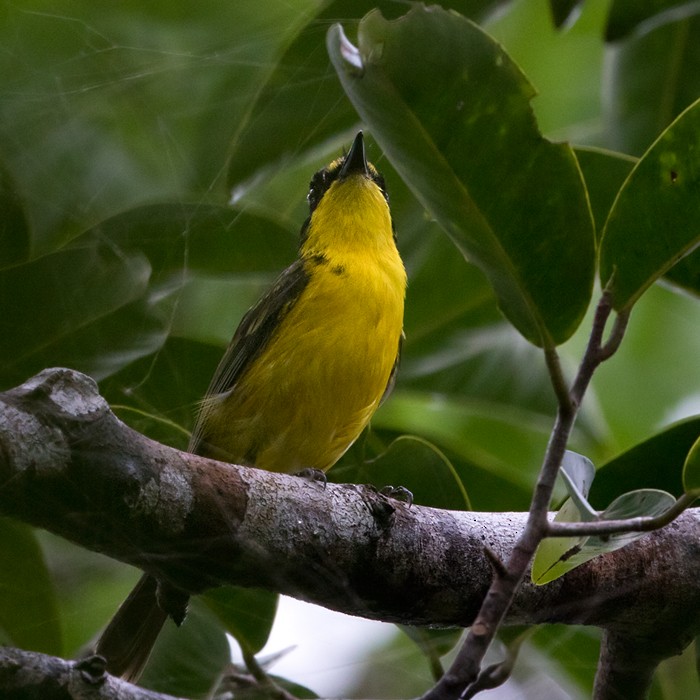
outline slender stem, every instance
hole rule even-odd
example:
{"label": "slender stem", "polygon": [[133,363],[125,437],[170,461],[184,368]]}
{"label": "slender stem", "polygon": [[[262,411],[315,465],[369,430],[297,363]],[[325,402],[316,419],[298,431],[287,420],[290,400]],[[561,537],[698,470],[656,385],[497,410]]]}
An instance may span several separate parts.
{"label": "slender stem", "polygon": [[[576,377],[573,383],[570,393],[571,399],[578,410],[584,394],[598,365],[612,354],[622,338],[603,352],[603,335],[606,324],[612,309],[610,292],[606,289],[603,293],[596,310],[587,347],[585,351]],[[624,333],[626,322],[621,326],[621,332]]]}
{"label": "slender stem", "polygon": [[663,513],[657,516],[641,516],[634,518],[569,523],[549,522],[547,528],[546,537],[602,536],[628,532],[646,532],[655,530],[665,526],[674,520],[692,504],[698,498],[697,494],[684,494]]}
{"label": "slender stem", "polygon": [[544,349],[545,359],[548,370],[553,387],[559,406],[570,405],[571,401],[569,394],[569,390],[561,369],[561,365],[558,354],[555,348],[548,347]]}
{"label": "slender stem", "polygon": [[497,571],[468,634],[453,663],[440,681],[423,696],[422,700],[455,700],[464,695],[479,678],[482,661],[524,578],[536,549],[549,530],[547,515],[555,482],[582,399],[596,369],[600,363],[611,356],[618,348],[625,331],[628,314],[618,317],[607,343],[603,344],[604,331],[612,309],[610,292],[605,289],[596,310],[587,347],[570,391],[566,391],[566,384],[561,371],[558,355],[552,347],[545,350],[545,358],[558,404],[557,415],[533,494],[527,523],[511,554],[504,571]]}
{"label": "slender stem", "polygon": [[280,686],[270,677],[251,652],[241,646],[244,663],[250,673],[258,684],[259,689],[265,691],[264,695],[275,700],[297,700],[296,696],[293,695]]}
{"label": "slender stem", "polygon": [[601,347],[599,355],[599,362],[602,362],[610,358],[618,349],[622,341],[629,320],[630,310],[628,309],[618,313],[616,317],[609,337],[605,344]]}

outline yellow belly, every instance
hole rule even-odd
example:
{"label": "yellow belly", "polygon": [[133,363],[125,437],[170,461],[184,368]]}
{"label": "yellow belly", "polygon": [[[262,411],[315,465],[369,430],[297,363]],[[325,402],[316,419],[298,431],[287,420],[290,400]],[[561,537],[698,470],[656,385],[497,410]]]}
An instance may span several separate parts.
{"label": "yellow belly", "polygon": [[376,409],[384,393],[396,359],[402,330],[404,285],[403,269],[396,253],[398,265],[367,265],[367,261],[345,261],[342,268],[328,264],[315,268],[308,284],[291,310],[283,320],[263,352],[231,391],[215,400],[215,405],[211,406],[203,439],[217,450],[206,450],[212,456],[229,461],[250,464],[272,471],[295,471],[305,468],[327,469],[337,461],[359,435]]}

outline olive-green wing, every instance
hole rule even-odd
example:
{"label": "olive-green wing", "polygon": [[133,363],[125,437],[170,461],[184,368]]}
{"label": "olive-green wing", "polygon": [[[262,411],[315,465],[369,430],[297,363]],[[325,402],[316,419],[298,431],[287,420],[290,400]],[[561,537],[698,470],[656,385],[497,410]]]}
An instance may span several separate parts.
{"label": "olive-green wing", "polygon": [[206,399],[225,393],[235,386],[254,361],[266,347],[279,325],[298,299],[309,280],[302,260],[297,260],[281,274],[265,295],[245,314],[215,372],[202,402],[202,409],[199,414],[190,440],[189,452],[197,452],[200,443],[203,424],[206,414]]}

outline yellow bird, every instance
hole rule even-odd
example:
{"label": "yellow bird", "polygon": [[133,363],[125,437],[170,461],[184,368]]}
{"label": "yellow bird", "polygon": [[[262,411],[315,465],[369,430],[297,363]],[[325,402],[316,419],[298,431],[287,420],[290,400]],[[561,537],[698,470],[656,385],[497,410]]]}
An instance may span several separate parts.
{"label": "yellow bird", "polygon": [[[402,334],[406,273],[397,249],[384,181],[373,165],[366,161],[363,134],[359,131],[348,153],[314,174],[308,196],[310,214],[302,227],[298,259],[281,274],[263,298],[244,316],[215,373],[200,409],[188,450],[218,460],[281,472],[330,468],[356,440],[392,386],[398,362]],[[163,592],[151,576],[144,575],[103,633],[95,651],[107,658],[110,673],[137,680],[167,615],[156,603],[156,593],[163,604]]]}

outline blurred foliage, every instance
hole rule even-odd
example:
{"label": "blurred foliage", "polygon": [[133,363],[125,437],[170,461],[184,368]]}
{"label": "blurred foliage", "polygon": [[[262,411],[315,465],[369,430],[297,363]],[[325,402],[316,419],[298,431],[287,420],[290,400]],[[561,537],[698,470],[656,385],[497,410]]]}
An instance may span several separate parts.
{"label": "blurred foliage", "polygon": [[[621,351],[595,375],[570,446],[603,467],[590,493],[604,505],[628,489],[663,486],[678,493],[685,456],[698,435],[700,330],[700,251],[669,265],[698,243],[697,218],[688,202],[700,183],[697,104],[682,129],[664,130],[700,97],[700,10],[696,3],[608,0],[446,0],[441,4],[479,23],[486,34],[458,15],[397,2],[208,0],[191,5],[127,0],[95,8],[93,2],[22,0],[0,5],[0,390],[14,386],[47,366],[66,365],[91,374],[123,420],[159,440],[184,448],[194,409],[239,318],[281,268],[293,260],[297,233],[306,215],[305,189],[312,172],[339,154],[364,119],[371,158],[386,177],[401,252],[409,274],[402,367],[394,394],[381,408],[368,431],[328,476],[333,480],[400,484],[412,490],[416,503],[448,508],[525,509],[552,423],[555,404],[541,352],[530,341],[558,344],[565,373],[571,377],[586,341],[594,254],[592,221],[610,266],[625,266],[624,302],[635,306]],[[10,523],[0,531],[0,576],[0,640],[69,655],[88,643],[113,612],[136,575],[131,569]],[[510,697],[589,697],[595,670],[598,636],[591,630],[547,627],[523,644]],[[163,636],[146,679],[151,687],[201,697],[215,684],[228,656],[221,621],[200,604],[188,624]],[[420,694],[431,681],[430,668],[417,646],[402,634],[381,654],[374,649],[351,692],[368,696]],[[225,621],[235,606],[246,608],[245,621],[226,620],[258,650],[268,633],[273,605],[267,596],[252,596],[213,604]],[[660,668],[652,698],[693,697],[699,693],[692,652]],[[401,101],[382,98],[338,54],[336,21],[369,60],[366,75]],[[671,190],[672,232],[658,216],[643,234],[630,221],[655,203],[663,186]],[[651,145],[664,133],[684,160],[682,173]],[[414,633],[434,666],[437,647]],[[459,42],[462,32],[472,37],[470,52]],[[648,253],[657,233],[664,250]],[[625,182],[629,203],[616,200]]]}

